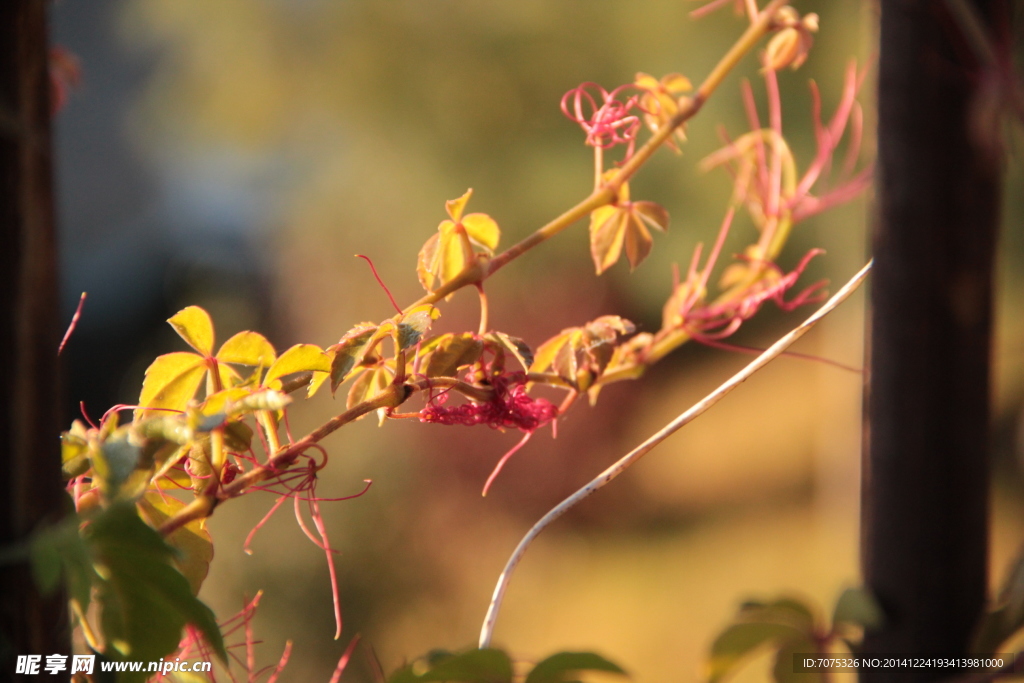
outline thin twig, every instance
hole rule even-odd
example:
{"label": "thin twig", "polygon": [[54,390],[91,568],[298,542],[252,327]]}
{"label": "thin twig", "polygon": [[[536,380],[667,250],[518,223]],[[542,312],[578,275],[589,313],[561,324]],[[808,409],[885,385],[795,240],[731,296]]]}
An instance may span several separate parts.
{"label": "thin twig", "polygon": [[512,574],[529,545],[544,529],[578,503],[614,479],[665,439],[703,413],[789,347],[842,302],[862,283],[874,262],[870,261],[861,270],[818,310],[803,323],[781,338],[744,368],[700,401],[677,417],[664,427],[551,510],[530,529],[516,547],[499,577],[481,629],[479,644],[480,649],[489,647],[500,608]]}

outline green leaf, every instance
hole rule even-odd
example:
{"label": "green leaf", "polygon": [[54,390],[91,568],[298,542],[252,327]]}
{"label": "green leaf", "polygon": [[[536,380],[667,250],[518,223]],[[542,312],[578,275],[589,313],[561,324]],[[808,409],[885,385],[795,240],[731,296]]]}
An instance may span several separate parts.
{"label": "green leaf", "polygon": [[748,655],[760,647],[772,642],[805,638],[800,630],[786,624],[749,622],[734,624],[725,629],[716,639],[712,645],[709,665],[708,678],[711,683],[719,680],[729,673]]}
{"label": "green leaf", "polygon": [[596,654],[587,652],[561,652],[553,655],[539,662],[530,672],[527,676],[524,683],[564,683],[570,679],[571,674],[581,671],[602,671],[618,674],[627,675],[623,669],[614,663]]}
{"label": "green leaf", "polygon": [[865,588],[848,588],[842,593],[835,606],[832,620],[834,626],[843,623],[853,624],[868,629],[877,629],[882,626],[884,618],[883,611],[874,598]]}
{"label": "green leaf", "polygon": [[398,344],[400,349],[404,349],[416,344],[429,327],[433,319],[429,310],[417,310],[403,317],[401,322],[398,323]]}
{"label": "green leaf", "polygon": [[357,365],[362,362],[366,349],[367,343],[377,330],[379,326],[369,323],[364,323],[357,326],[344,335],[338,343],[332,347],[334,351],[330,370],[332,395],[336,392],[337,388]]}
{"label": "green leaf", "polygon": [[214,334],[213,323],[208,313],[199,306],[190,306],[175,314],[167,321],[187,343],[204,357],[209,357],[213,356]]}
{"label": "green leaf", "polygon": [[[158,356],[147,369],[138,404],[143,408],[161,408],[175,410],[183,410],[188,402],[195,396],[206,369],[205,360],[200,356],[187,352],[177,352]],[[139,409],[135,415],[147,416],[147,412]]]}
{"label": "green leaf", "polygon": [[773,670],[773,677],[776,683],[822,683],[824,678],[821,672],[806,672],[796,673],[794,663],[794,654],[801,653],[815,653],[816,649],[814,643],[807,639],[797,639],[781,643],[776,654]]}
{"label": "green leaf", "polygon": [[279,381],[274,382],[284,376],[299,372],[313,371],[330,372],[330,360],[319,346],[311,344],[297,344],[284,352],[269,368],[263,381],[263,385],[277,389],[281,388]]}
{"label": "green leaf", "polygon": [[216,356],[218,361],[253,366],[269,367],[276,359],[275,350],[268,340],[261,334],[251,331],[243,331],[231,337],[221,346]]}
{"label": "green leaf", "polygon": [[513,675],[512,663],[507,654],[497,649],[475,649],[456,655],[434,652],[426,661],[420,660],[398,671],[389,679],[389,683],[409,683],[424,682],[441,683],[445,682],[458,683],[511,683]]}
{"label": "green leaf", "polygon": [[[208,573],[210,563],[213,557],[213,546],[211,536],[204,526],[202,520],[197,519],[176,530],[166,538],[166,542],[178,551],[174,560],[174,564],[188,580],[192,593],[197,595],[202,584]],[[185,503],[169,495],[151,490],[137,502],[140,516],[152,527],[157,527],[185,507]]]}
{"label": "green leaf", "polygon": [[791,626],[809,636],[813,636],[815,619],[812,610],[803,602],[795,599],[783,597],[770,602],[748,601],[741,606],[737,621],[776,623]]}
{"label": "green leaf", "polygon": [[[132,504],[114,504],[91,522],[84,532],[101,576],[96,597],[101,607],[101,623],[107,642],[106,656],[140,661],[153,661],[175,652],[186,624],[195,626],[220,659],[226,663],[224,644],[212,611],[192,594],[188,581],[170,562],[175,552],[156,532],[139,518]],[[119,680],[142,681],[145,674],[138,677],[123,677]]]}
{"label": "green leaf", "polygon": [[69,598],[76,601],[84,612],[89,606],[92,582],[96,577],[90,558],[88,549],[79,532],[79,518],[72,514],[55,525],[45,529],[33,536],[30,545],[30,555],[34,579],[42,594],[50,594],[57,586],[62,574],[65,579]]}

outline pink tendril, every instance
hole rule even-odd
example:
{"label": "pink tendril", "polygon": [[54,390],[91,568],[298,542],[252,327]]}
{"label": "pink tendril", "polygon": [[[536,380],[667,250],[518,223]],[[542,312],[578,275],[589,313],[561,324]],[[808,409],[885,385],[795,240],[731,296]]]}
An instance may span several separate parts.
{"label": "pink tendril", "polygon": [[392,305],[398,314],[402,313],[401,309],[398,305],[392,294],[379,275],[372,261],[368,256],[357,254],[356,257],[363,259],[368,263],[371,270],[378,283],[386,293]]}
{"label": "pink tendril", "polygon": [[76,327],[81,316],[82,311],[87,294],[86,292],[82,292],[80,299],[69,325],[59,345],[57,354],[59,357]]}
{"label": "pink tendril", "polygon": [[[609,92],[598,84],[586,82],[564,94],[561,101],[561,109],[568,118],[581,126],[586,134],[586,145],[608,149],[620,144],[627,144],[626,158],[632,157],[636,137],[641,127],[641,122],[638,116],[630,113],[634,107],[638,107],[639,95],[634,95],[622,102],[616,99],[622,91],[634,87],[630,84],[621,86]],[[598,98],[590,93],[589,89],[597,90]],[[591,112],[589,116],[584,112],[588,107]],[[602,102],[599,106],[597,99]]]}

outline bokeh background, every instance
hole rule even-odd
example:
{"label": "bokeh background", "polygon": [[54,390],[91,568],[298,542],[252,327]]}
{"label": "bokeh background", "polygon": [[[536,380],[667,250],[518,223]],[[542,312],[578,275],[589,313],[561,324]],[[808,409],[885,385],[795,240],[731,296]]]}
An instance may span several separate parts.
{"label": "bokeh background", "polygon": [[[79,57],[84,78],[57,120],[64,307],[68,319],[82,290],[90,295],[67,353],[69,415],[136,401],[144,369],[156,354],[182,348],[165,319],[190,303],[211,311],[221,340],[242,329],[259,329],[280,349],[301,341],[329,345],[357,321],[385,319],[391,307],[356,252],[370,255],[400,303],[422,294],[414,272],[417,251],[445,215],[443,202],[474,187],[471,209],[492,214],[510,245],[584,196],[592,180],[592,158],[579,130],[557,110],[562,93],[586,80],[614,87],[642,71],[703,77],[744,26],[728,9],[694,23],[684,0],[521,0],[515,3],[472,0],[59,0],[53,7],[53,40]],[[825,614],[842,589],[857,583],[861,376],[821,363],[784,357],[541,536],[517,571],[497,628],[495,642],[525,661],[569,648],[600,651],[646,682],[699,680],[709,643],[744,598],[793,595],[814,601]],[[242,552],[243,539],[274,501],[270,494],[253,494],[222,507],[210,522],[217,555],[201,596],[225,619],[258,590],[266,591],[255,623],[261,664],[275,662],[288,638],[296,644],[283,680],[326,681],[349,639],[359,632],[387,672],[432,648],[458,649],[473,645],[495,580],[517,540],[540,515],[744,364],[747,356],[693,346],[677,352],[641,381],[607,388],[595,408],[580,404],[560,422],[557,440],[545,429],[509,464],[486,499],[478,495],[486,475],[519,434],[412,423],[362,420],[325,441],[332,458],[317,491],[340,497],[375,482],[362,499],[324,505],[331,542],[336,547],[346,632],[335,642],[325,560],[284,509],[256,536],[251,557]],[[764,112],[756,60],[748,58],[691,125],[683,157],[662,151],[633,183],[633,196],[661,202],[672,214],[672,226],[635,274],[622,265],[595,277],[582,224],[520,259],[488,283],[493,327],[523,337],[534,347],[560,330],[604,314],[622,314],[643,329],[657,329],[674,262],[685,265],[696,242],[712,240],[729,198],[730,180],[723,172],[701,175],[696,163],[720,144],[719,125],[734,136],[746,129],[739,93],[740,76],[751,77]],[[1001,265],[996,387],[998,411],[992,572],[996,581],[1023,537],[1021,479],[1024,354],[1020,166],[1011,161]],[[807,78],[817,79],[831,113],[848,59],[871,63],[876,7],[857,0],[832,0],[800,7],[821,14],[821,30],[806,66],[781,75],[787,137],[804,166],[813,154]],[[813,245],[828,249],[806,276],[842,282],[864,261],[870,196],[801,225],[781,263],[790,267]],[[864,295],[859,293],[802,342],[798,350],[857,366],[863,365]],[[734,340],[761,347],[803,318],[767,307]],[[476,329],[476,296],[464,291],[445,307],[439,330]],[[291,430],[303,433],[342,408],[324,395],[291,410]],[[343,681],[372,681],[369,648],[357,654]],[[745,217],[735,224],[731,248],[740,249],[753,230]],[[741,678],[763,680],[770,662],[762,656]],[[862,99],[872,126],[870,76]]]}

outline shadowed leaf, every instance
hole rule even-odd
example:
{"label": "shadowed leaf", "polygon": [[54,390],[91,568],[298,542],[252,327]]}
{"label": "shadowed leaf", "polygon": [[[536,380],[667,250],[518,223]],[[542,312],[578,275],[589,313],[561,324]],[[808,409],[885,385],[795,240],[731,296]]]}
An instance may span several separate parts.
{"label": "shadowed leaf", "polygon": [[[98,566],[102,568],[96,599],[101,607],[101,624],[108,644],[105,652],[108,656],[132,660],[154,661],[176,651],[185,624],[192,624],[201,632],[213,651],[223,661],[227,661],[224,645],[212,611],[192,594],[188,581],[170,562],[174,553],[157,532],[140,520],[133,505],[119,504],[107,509],[86,528],[85,536]],[[147,677],[144,673],[137,676],[120,676],[119,681],[142,681]]]}
{"label": "shadowed leaf", "polygon": [[571,678],[572,674],[582,671],[600,671],[624,675],[627,673],[616,664],[594,653],[582,652],[561,652],[553,655],[539,662],[528,674],[524,683],[567,683]]}

